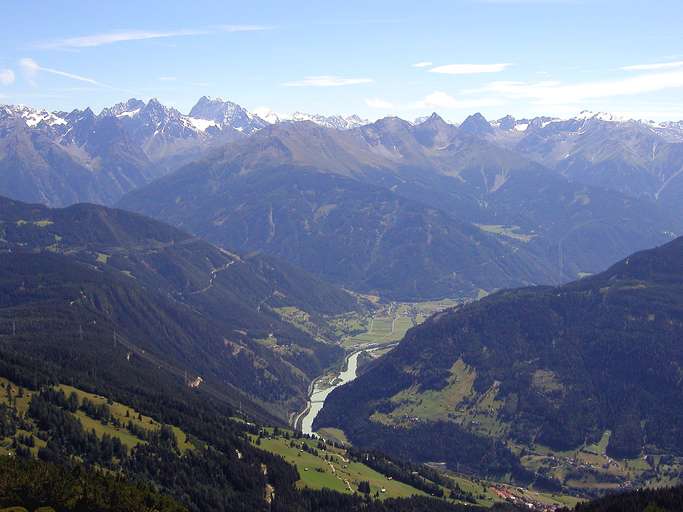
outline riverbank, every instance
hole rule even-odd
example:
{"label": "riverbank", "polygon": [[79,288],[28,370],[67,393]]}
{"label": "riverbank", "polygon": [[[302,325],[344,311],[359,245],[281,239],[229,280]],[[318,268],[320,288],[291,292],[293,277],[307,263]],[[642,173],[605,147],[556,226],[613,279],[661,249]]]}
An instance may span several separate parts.
{"label": "riverbank", "polygon": [[327,397],[334,389],[355,379],[357,370],[357,362],[362,350],[357,350],[348,355],[345,360],[345,368],[340,372],[338,376],[331,381],[331,385],[324,387],[319,386],[321,382],[326,376],[320,377],[314,381],[309,397],[306,409],[300,414],[295,427],[303,433],[310,435],[314,435],[312,427],[315,418],[323,407]]}
{"label": "riverbank", "polygon": [[[293,418],[292,423],[293,428],[305,434],[312,435],[316,435],[312,427],[314,421],[317,416],[324,406],[325,401],[331,392],[338,387],[353,381],[357,377],[358,365],[358,359],[361,354],[365,352],[369,353],[390,348],[397,344],[380,345],[374,344],[355,350],[345,357],[344,368],[336,377],[329,379],[330,373],[320,376],[313,380],[309,387],[308,399],[306,407]],[[329,385],[322,387],[323,382],[329,383]]]}

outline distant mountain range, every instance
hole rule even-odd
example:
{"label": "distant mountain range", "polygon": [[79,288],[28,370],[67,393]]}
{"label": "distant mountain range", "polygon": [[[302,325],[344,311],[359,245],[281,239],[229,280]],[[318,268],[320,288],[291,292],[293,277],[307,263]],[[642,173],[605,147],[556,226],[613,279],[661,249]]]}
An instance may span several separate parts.
{"label": "distant mountain range", "polygon": [[132,99],[95,114],[90,110],[52,113],[14,106],[0,107],[0,192],[17,199],[59,206],[84,201],[118,205],[177,225],[226,248],[274,255],[343,286],[395,298],[416,299],[479,293],[499,288],[537,283],[557,283],[598,271],[627,254],[670,240],[683,226],[683,134],[681,124],[617,120],[605,114],[583,113],[567,121],[546,117],[518,120],[508,116],[492,123],[476,113],[456,127],[434,114],[415,123],[391,117],[369,123],[357,117],[307,115],[277,116],[270,112],[251,113],[233,102],[203,96],[187,115],[157,102]]}
{"label": "distant mountain range", "polygon": [[202,97],[187,115],[154,99],[145,102],[134,98],[104,109],[97,115],[89,108],[67,112],[49,112],[25,106],[9,105],[0,106],[0,193],[23,200],[40,202],[53,206],[63,206],[84,201],[112,204],[124,193],[167,173],[181,165],[199,157],[207,149],[252,134],[273,122],[309,120],[325,126],[343,129],[361,125],[365,122],[357,117],[309,115],[297,112],[292,116],[263,119],[232,102],[218,98]]}
{"label": "distant mountain range", "polygon": [[681,222],[649,198],[631,197],[617,191],[575,182],[520,153],[488,139],[498,132],[481,116],[473,116],[457,128],[434,115],[417,125],[393,117],[349,130],[328,129],[310,122],[278,123],[206,154],[204,158],[124,197],[118,205],[171,223],[223,246],[272,254],[344,286],[399,299],[417,299],[477,293],[482,290],[538,283],[559,283],[583,273],[597,272],[625,254],[669,240]]}

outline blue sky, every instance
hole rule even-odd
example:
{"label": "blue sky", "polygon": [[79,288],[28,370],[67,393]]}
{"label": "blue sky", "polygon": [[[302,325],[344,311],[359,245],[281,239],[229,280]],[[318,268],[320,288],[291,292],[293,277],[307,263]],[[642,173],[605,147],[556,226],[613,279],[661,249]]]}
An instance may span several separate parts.
{"label": "blue sky", "polygon": [[227,2],[6,0],[1,4],[2,44],[0,51],[0,103],[21,103],[56,110],[91,106],[96,110],[129,97],[154,98],[187,112],[201,95],[222,96],[253,110],[265,106],[277,112],[357,113],[372,119],[395,113],[409,119],[435,111],[457,122],[476,110],[493,119],[509,113],[519,117],[547,114],[565,116],[587,109],[650,119],[683,119],[683,3],[679,0],[567,0],[335,1],[275,1]]}

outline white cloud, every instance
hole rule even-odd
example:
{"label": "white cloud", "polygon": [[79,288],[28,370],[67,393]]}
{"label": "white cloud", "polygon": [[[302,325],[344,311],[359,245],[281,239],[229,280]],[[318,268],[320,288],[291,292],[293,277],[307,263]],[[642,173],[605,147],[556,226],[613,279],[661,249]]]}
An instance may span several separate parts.
{"label": "white cloud", "polygon": [[374,81],[369,78],[347,78],[336,76],[324,75],[322,76],[309,76],[301,80],[286,82],[282,85],[293,87],[331,87],[352,85],[372,83]]}
{"label": "white cloud", "polygon": [[36,44],[36,48],[47,49],[69,49],[94,47],[128,41],[136,41],[165,38],[204,35],[219,32],[247,32],[263,30],[267,30],[271,27],[256,25],[220,25],[212,28],[196,29],[187,29],[167,31],[130,30],[95,34],[59,39]]}
{"label": "white cloud", "polygon": [[683,67],[683,61],[675,61],[671,62],[648,64],[641,64],[625,66],[620,69],[628,71],[651,71],[660,70],[675,69]]}
{"label": "white cloud", "polygon": [[15,80],[15,75],[13,70],[11,69],[0,69],[0,85],[11,85]]}
{"label": "white cloud", "polygon": [[36,61],[30,58],[22,58],[19,63],[28,81],[34,85],[35,85],[35,78],[39,72],[44,72],[78,81],[89,83],[94,85],[105,86],[94,79],[56,69],[43,67],[39,65]]}
{"label": "white cloud", "polygon": [[162,76],[158,78],[160,79],[158,80],[167,82],[171,81],[176,81],[177,79],[177,77],[173,76]]}
{"label": "white cloud", "polygon": [[428,61],[420,61],[422,62],[418,62],[412,65],[412,67],[418,68],[422,68],[432,66],[433,63]]}
{"label": "white cloud", "polygon": [[572,103],[579,103],[589,99],[595,99],[636,95],[670,89],[683,88],[683,70],[674,72],[646,74],[617,80],[596,81],[571,84],[565,84],[555,81],[545,81],[532,83],[504,81],[490,83],[483,88],[476,90],[477,93],[485,92],[499,94],[505,97],[515,99],[527,99],[542,104],[558,105]]}
{"label": "white cloud", "polygon": [[426,96],[423,100],[417,103],[422,107],[431,108],[458,108],[458,103],[456,99],[444,92],[440,91],[436,91]]}
{"label": "white cloud", "polygon": [[433,73],[460,75],[474,74],[493,73],[502,72],[513,64],[508,63],[496,63],[492,64],[453,64],[438,66],[428,70]]}
{"label": "white cloud", "polygon": [[486,107],[498,106],[503,103],[500,99],[494,98],[482,98],[459,100],[448,94],[442,91],[435,91],[416,103],[415,108],[458,109],[468,109]]}
{"label": "white cloud", "polygon": [[391,109],[395,106],[390,102],[386,100],[379,98],[366,98],[365,101],[366,105],[371,108],[382,109]]}

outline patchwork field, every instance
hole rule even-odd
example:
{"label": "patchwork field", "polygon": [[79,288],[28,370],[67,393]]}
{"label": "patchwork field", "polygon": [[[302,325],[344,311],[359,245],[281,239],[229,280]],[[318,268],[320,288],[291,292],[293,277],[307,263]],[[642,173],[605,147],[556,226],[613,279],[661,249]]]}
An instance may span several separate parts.
{"label": "patchwork field", "polygon": [[459,305],[457,300],[445,299],[444,300],[413,303],[397,303],[393,302],[379,306],[372,317],[358,321],[357,325],[366,327],[364,332],[344,338],[342,345],[349,348],[357,348],[364,345],[386,344],[401,340],[409,329],[421,323],[434,313]]}

